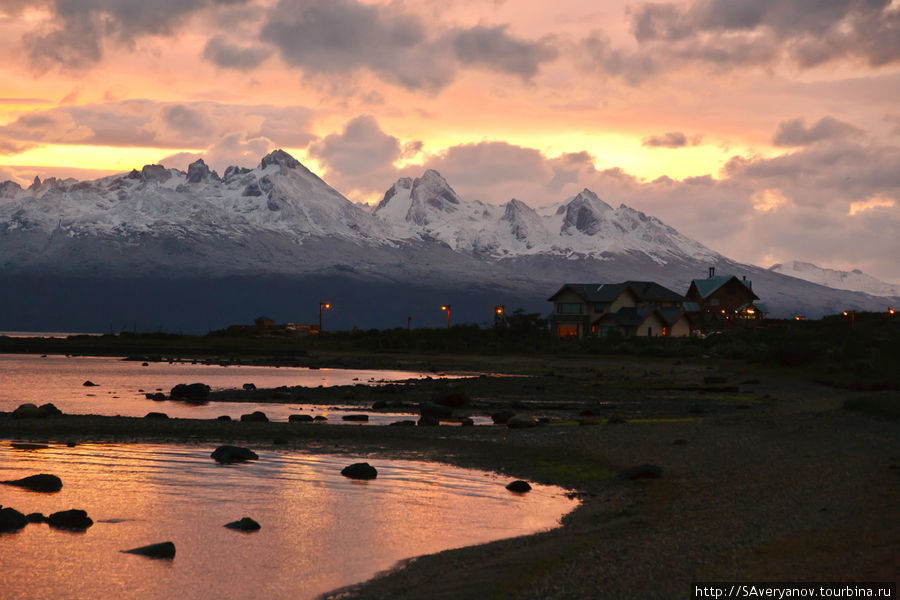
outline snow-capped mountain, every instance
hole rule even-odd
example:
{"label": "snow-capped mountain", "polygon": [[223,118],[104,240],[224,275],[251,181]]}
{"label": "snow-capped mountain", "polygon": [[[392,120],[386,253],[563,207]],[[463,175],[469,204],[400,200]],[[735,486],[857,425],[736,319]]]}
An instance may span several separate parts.
{"label": "snow-capped mountain", "polygon": [[714,262],[722,259],[721,255],[686,237],[657,219],[623,205],[615,209],[603,201],[592,191],[587,189],[557,205],[537,211],[515,198],[502,206],[464,201],[437,171],[428,170],[421,178],[402,178],[386,191],[383,200],[373,208],[373,214],[399,229],[406,227],[412,236],[443,241],[455,250],[495,259],[542,254],[558,256],[602,258],[614,255],[640,253],[663,265],[675,257]]}
{"label": "snow-capped mountain", "polygon": [[791,261],[786,263],[779,263],[772,266],[768,270],[836,289],[862,292],[874,296],[895,297],[900,296],[900,285],[892,284],[879,280],[856,269],[849,272],[823,268],[808,262]]}
{"label": "snow-capped mountain", "polygon": [[566,282],[653,280],[677,291],[686,291],[692,279],[705,276],[709,267],[753,279],[754,289],[778,316],[801,314],[812,317],[849,308],[874,310],[882,301],[863,294],[834,290],[754,266],[738,264],[675,231],[659,220],[624,205],[614,208],[589,190],[545,208],[534,209],[514,198],[501,207],[461,198],[437,171],[398,180],[372,210],[351,202],[285,152],[277,150],[264,157],[255,169],[229,167],[221,177],[198,160],[185,172],[156,165],[92,181],[37,179],[27,189],[9,181],[0,185],[0,329],[105,330],[117,323],[202,329],[246,321],[264,312],[280,321],[311,322],[323,298],[333,304],[327,316],[337,327],[370,326],[442,325],[441,305],[453,304],[453,322],[485,320],[496,303],[545,313],[547,297]]}

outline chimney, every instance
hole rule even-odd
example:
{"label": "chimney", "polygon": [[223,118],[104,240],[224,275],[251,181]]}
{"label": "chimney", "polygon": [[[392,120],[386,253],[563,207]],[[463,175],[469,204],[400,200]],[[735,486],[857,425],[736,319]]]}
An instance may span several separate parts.
{"label": "chimney", "polygon": [[745,274],[742,278],[744,285],[747,286],[750,291],[752,291],[752,281],[747,280]]}
{"label": "chimney", "polygon": [[715,275],[715,267],[709,267],[709,278],[713,278]]}

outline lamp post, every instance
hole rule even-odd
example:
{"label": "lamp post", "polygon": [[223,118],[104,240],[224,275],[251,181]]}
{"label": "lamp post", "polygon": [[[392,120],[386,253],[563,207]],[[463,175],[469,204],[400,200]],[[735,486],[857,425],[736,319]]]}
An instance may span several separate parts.
{"label": "lamp post", "polygon": [[850,310],[852,311],[844,311],[843,314],[845,316],[850,316],[851,328],[855,327],[854,326],[855,318],[855,310]]}
{"label": "lamp post", "polygon": [[450,304],[446,304],[441,306],[441,310],[445,310],[447,314],[447,329],[449,330],[450,326],[450,322],[451,306]]}
{"label": "lamp post", "polygon": [[319,330],[320,334],[323,330],[322,328],[323,322],[323,309],[330,309],[331,307],[330,303],[324,302],[319,302]]}
{"label": "lamp post", "polygon": [[502,325],[505,321],[505,309],[503,305],[498,305],[494,307],[494,322],[495,326]]}

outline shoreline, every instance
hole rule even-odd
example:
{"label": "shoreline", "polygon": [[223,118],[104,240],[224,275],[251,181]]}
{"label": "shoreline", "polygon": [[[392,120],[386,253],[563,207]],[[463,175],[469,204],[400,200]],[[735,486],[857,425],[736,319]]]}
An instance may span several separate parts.
{"label": "shoreline", "polygon": [[[484,378],[457,381],[480,412],[513,405],[520,414],[550,417],[548,425],[527,429],[492,427],[398,427],[327,424],[261,423],[85,416],[14,420],[0,414],[0,437],[6,439],[215,443],[239,442],[282,449],[428,460],[490,471],[573,490],[582,503],[564,518],[560,529],[416,558],[368,581],[326,594],[322,598],[461,598],[465,597],[560,598],[688,598],[691,580],[897,580],[894,558],[900,551],[900,521],[893,506],[900,493],[897,421],[839,408],[852,393],[785,378],[743,364],[627,359],[544,357],[519,361],[520,371],[533,371],[530,378]],[[614,481],[620,470],[647,462],[662,467],[661,479]],[[442,384],[436,381],[411,384],[401,399],[412,404],[434,395]],[[360,388],[356,403],[369,405],[377,394]],[[721,377],[738,391],[722,391]]]}

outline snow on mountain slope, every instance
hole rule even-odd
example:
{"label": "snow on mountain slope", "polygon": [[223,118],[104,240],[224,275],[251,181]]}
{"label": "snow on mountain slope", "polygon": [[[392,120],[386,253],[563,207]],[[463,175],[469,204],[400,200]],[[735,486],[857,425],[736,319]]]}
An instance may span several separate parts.
{"label": "snow on mountain slope", "polygon": [[576,258],[582,256],[599,258],[633,252],[644,253],[660,265],[674,258],[688,258],[705,261],[716,261],[720,255],[679,233],[659,220],[623,205],[616,210],[587,189],[559,205],[538,212],[515,198],[503,206],[463,201],[437,171],[430,170],[418,179],[402,178],[393,185],[372,212],[384,221],[399,227],[407,227],[411,236],[442,241],[455,250],[498,259],[525,255],[548,254]]}
{"label": "snow on mountain slope", "polygon": [[884,282],[864,273],[857,269],[849,272],[823,268],[808,262],[791,261],[791,262],[775,264],[768,270],[836,289],[863,292],[875,296],[888,296],[895,297],[900,296],[900,286]]}
{"label": "snow on mountain slope", "polygon": [[222,236],[236,241],[261,231],[280,234],[299,244],[310,236],[334,236],[362,243],[386,243],[395,237],[390,228],[372,219],[368,213],[349,201],[285,152],[277,150],[262,159],[259,167],[252,170],[229,167],[223,179],[208,169],[202,160],[193,163],[186,173],[156,165],[146,165],[142,170],[86,182],[50,179],[23,189],[8,181],[0,190],[0,232],[23,231],[63,234],[70,237],[91,236],[124,239],[141,235],[182,237],[188,235]]}

